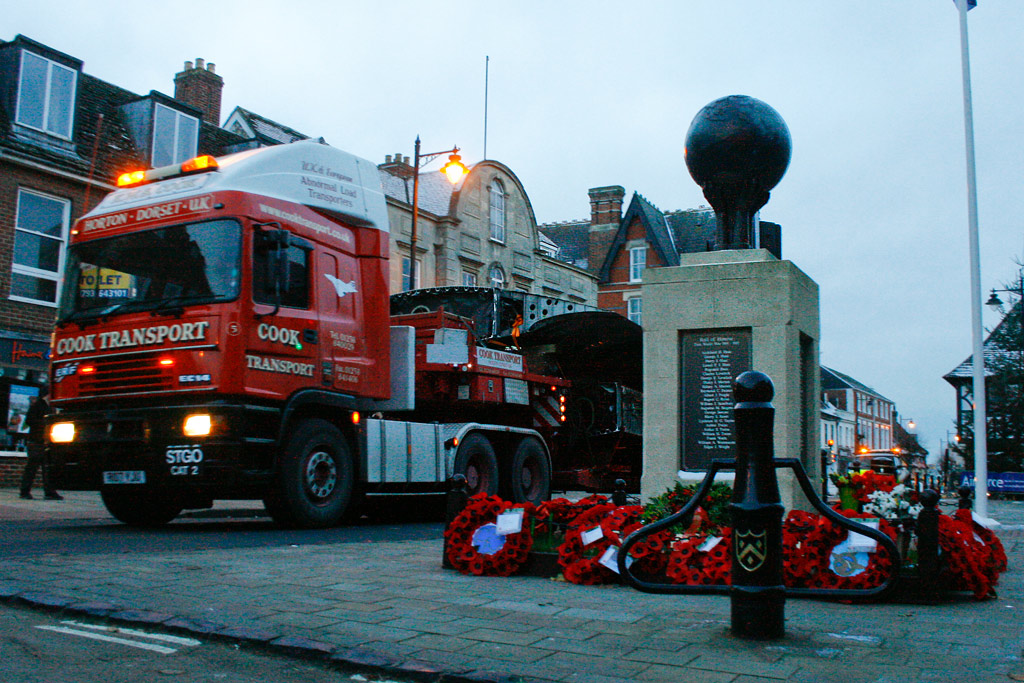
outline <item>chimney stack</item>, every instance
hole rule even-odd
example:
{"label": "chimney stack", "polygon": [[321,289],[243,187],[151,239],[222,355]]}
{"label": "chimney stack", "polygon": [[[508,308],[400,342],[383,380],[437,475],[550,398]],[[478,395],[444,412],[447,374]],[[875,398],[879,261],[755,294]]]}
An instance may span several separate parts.
{"label": "chimney stack", "polygon": [[194,67],[191,61],[185,62],[183,71],[175,75],[175,99],[201,110],[203,120],[216,126],[220,126],[221,95],[223,87],[223,78],[215,73],[215,64],[211,63],[207,65],[204,59],[196,58]]}
{"label": "chimney stack", "polygon": [[588,189],[588,194],[590,198],[591,212],[591,226],[613,225],[617,228],[622,218],[622,209],[624,194],[624,188],[620,186],[607,186]]}

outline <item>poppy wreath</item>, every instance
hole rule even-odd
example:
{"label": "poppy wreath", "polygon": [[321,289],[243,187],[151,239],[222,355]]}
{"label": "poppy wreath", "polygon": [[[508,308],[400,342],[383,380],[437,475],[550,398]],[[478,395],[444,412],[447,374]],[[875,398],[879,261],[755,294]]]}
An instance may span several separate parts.
{"label": "poppy wreath", "polygon": [[993,587],[998,579],[997,562],[992,559],[992,553],[988,545],[975,536],[975,531],[971,525],[958,518],[939,515],[939,544],[947,559],[947,579],[955,590],[970,590],[978,600],[997,596]]}
{"label": "poppy wreath", "polygon": [[[667,549],[672,536],[670,530],[664,529],[640,540],[631,547],[630,556],[633,561],[632,567],[645,574],[655,574],[665,570],[668,558]],[[620,547],[628,536],[645,525],[642,520],[644,506],[622,506],[610,513],[600,522],[604,536]]]}
{"label": "poppy wreath", "polygon": [[[455,518],[443,533],[447,544],[447,556],[453,567],[464,574],[492,576],[508,576],[518,571],[526,563],[533,541],[528,522],[534,506],[527,504],[513,504],[483,493],[478,493],[470,498],[467,505]],[[482,554],[472,543],[474,535],[479,528],[487,524],[495,523],[499,514],[512,508],[524,508],[523,529],[519,532],[505,536],[502,548],[493,554]]]}
{"label": "poppy wreath", "polygon": [[600,558],[613,541],[605,535],[584,547],[581,537],[583,533],[599,527],[606,516],[617,509],[614,504],[599,504],[577,515],[570,524],[565,536],[565,540],[559,548],[559,564],[563,569],[563,575],[567,582],[585,585],[594,585],[617,581],[617,575],[606,567],[600,564]]}
{"label": "poppy wreath", "polygon": [[825,537],[828,533],[824,517],[801,510],[790,510],[783,524],[783,561],[784,583],[788,587],[801,588],[816,587],[816,583],[823,571],[827,571],[831,546],[827,546]]}
{"label": "poppy wreath", "polygon": [[[671,529],[663,529],[646,536],[631,546],[629,555],[634,561],[633,567],[646,574],[656,574],[666,570],[669,558],[669,553],[672,543],[673,535]],[[646,525],[641,518],[644,509],[639,506],[631,506],[640,509],[636,515],[624,520],[618,533],[619,544],[634,532]]]}
{"label": "poppy wreath", "polygon": [[537,506],[534,517],[535,523],[535,532],[548,532],[551,526],[564,526],[570,524],[579,514],[593,506],[607,504],[609,499],[600,495],[592,495],[574,502],[562,497],[546,501]]}
{"label": "poppy wreath", "polygon": [[[732,530],[728,527],[723,527],[716,532],[706,534],[700,533],[678,540],[671,544],[671,551],[667,560],[666,575],[673,583],[692,585],[729,585],[731,581],[731,562],[730,549]],[[715,546],[705,552],[699,549],[714,535],[721,539]]]}
{"label": "poppy wreath", "polygon": [[996,572],[999,573],[1006,571],[1008,567],[1008,560],[1003,545],[995,533],[990,529],[981,525],[974,521],[971,511],[966,509],[959,509],[954,513],[954,517],[962,522],[971,526],[975,533],[989,549],[991,553],[991,560]]}
{"label": "poppy wreath", "polygon": [[[820,528],[820,536],[814,540],[826,549],[821,558],[824,564],[819,567],[813,587],[833,589],[871,589],[882,585],[893,570],[893,558],[880,547],[876,552],[868,553],[869,563],[865,570],[854,576],[840,576],[830,569],[832,549],[846,539],[848,530],[844,527],[832,524],[827,518],[823,518],[824,525]],[[835,510],[850,519],[879,519],[879,530],[895,541],[896,537],[896,529],[884,519],[878,518],[873,515],[850,510]]]}

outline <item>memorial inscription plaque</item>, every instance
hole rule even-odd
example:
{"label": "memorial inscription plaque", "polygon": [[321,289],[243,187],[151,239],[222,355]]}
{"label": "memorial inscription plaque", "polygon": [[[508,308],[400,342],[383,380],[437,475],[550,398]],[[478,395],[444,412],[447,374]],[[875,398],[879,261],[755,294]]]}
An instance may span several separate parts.
{"label": "memorial inscription plaque", "polygon": [[734,400],[732,394],[733,383],[737,376],[751,368],[751,332],[749,328],[711,330],[683,331],[680,341],[681,393],[681,468],[689,471],[706,470],[714,458],[734,458],[736,445],[733,414]]}

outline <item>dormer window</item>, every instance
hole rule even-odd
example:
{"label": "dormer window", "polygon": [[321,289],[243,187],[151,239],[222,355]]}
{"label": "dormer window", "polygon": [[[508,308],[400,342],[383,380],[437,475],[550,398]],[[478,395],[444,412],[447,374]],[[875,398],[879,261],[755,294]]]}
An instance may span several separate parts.
{"label": "dormer window", "polygon": [[51,60],[23,50],[21,54],[21,64],[18,89],[18,97],[15,121],[19,124],[66,139],[71,139],[73,127],[73,117],[77,75],[76,71]]}
{"label": "dormer window", "polygon": [[180,163],[196,156],[199,124],[199,119],[155,102],[154,109],[152,156],[151,165],[156,168]]}

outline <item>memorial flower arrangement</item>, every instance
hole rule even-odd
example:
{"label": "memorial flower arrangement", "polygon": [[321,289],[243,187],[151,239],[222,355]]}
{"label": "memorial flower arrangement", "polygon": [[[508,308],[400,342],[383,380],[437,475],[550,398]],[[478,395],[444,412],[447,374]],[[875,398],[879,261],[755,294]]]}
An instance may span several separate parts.
{"label": "memorial flower arrangement", "polygon": [[870,513],[891,522],[907,518],[917,518],[923,506],[918,502],[918,494],[909,490],[901,483],[888,490],[877,488],[866,496],[868,501],[861,507],[864,512]]}
{"label": "memorial flower arrangement", "polygon": [[564,540],[558,551],[560,564],[563,568],[563,575],[568,582],[586,585],[592,585],[611,582],[616,579],[616,573],[601,563],[601,559],[614,540],[606,535],[602,523],[606,517],[617,509],[614,504],[606,503],[596,505],[578,515],[570,524]]}
{"label": "memorial flower arrangement", "polygon": [[959,510],[951,517],[943,515],[939,517],[939,539],[940,547],[947,557],[947,570],[946,581],[954,586],[971,590],[977,600],[997,596],[994,587],[998,581],[999,574],[1007,569],[1007,558],[1002,544],[992,531],[974,521],[970,510]]}
{"label": "memorial flower arrangement", "polygon": [[877,491],[891,491],[897,484],[895,477],[891,475],[880,474],[870,470],[853,472],[842,475],[830,474],[830,479],[840,490],[841,497],[844,489],[852,489],[852,495],[857,502],[864,504],[870,502],[870,495]]}
{"label": "memorial flower arrangement", "polygon": [[[445,531],[448,558],[452,565],[462,573],[493,576],[508,576],[515,573],[526,563],[533,541],[533,537],[526,522],[533,506],[529,504],[513,504],[502,500],[496,496],[489,496],[481,493],[471,497],[466,507],[458,514]],[[499,534],[498,518],[500,514],[521,508],[523,517],[520,531],[508,534]]]}
{"label": "memorial flower arrangement", "polygon": [[[534,546],[555,550],[565,581],[587,585],[618,582],[617,552],[625,538],[640,528],[681,509],[693,496],[695,488],[678,486],[644,505],[616,506],[600,495],[576,501],[559,498],[538,505],[514,504],[481,494],[474,496],[445,532],[447,557],[455,568],[465,574],[507,576],[522,570]],[[882,585],[891,574],[895,563],[888,550],[818,514],[792,509],[783,522],[783,569],[785,586],[798,588],[869,589]],[[650,534],[631,546],[628,562],[632,571],[649,578],[660,576],[673,583],[692,585],[726,585],[730,584],[732,531],[725,522],[731,490],[725,485],[712,490],[691,521]],[[970,591],[979,599],[994,596],[999,574],[1007,568],[1004,547],[992,531],[974,522],[969,510],[959,510],[955,516],[939,514],[939,542],[945,567],[940,577],[945,588]],[[921,510],[913,494],[885,475],[854,476],[850,479],[862,489],[864,510],[836,509],[842,516],[874,524],[896,542],[900,525]],[[512,525],[499,518],[513,513]]]}

